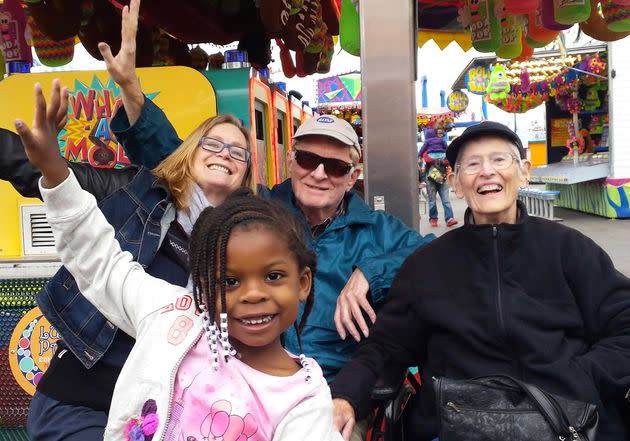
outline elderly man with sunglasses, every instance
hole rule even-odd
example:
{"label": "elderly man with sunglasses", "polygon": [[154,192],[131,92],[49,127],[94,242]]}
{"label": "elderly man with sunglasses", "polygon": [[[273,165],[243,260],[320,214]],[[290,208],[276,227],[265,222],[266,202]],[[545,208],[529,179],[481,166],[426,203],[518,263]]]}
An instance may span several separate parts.
{"label": "elderly man with sunglasses", "polygon": [[[394,217],[382,211],[372,211],[352,189],[361,171],[357,168],[361,153],[358,136],[349,123],[333,116],[325,115],[312,117],[299,127],[294,136],[293,149],[287,154],[291,178],[269,189],[259,188],[261,194],[283,201],[303,222],[312,247],[318,256],[318,266],[315,278],[315,304],[301,338],[304,352],[317,360],[329,382],[333,381],[336,374],[351,356],[362,336],[368,337],[370,325],[376,321],[376,311],[383,302],[395,275],[405,258],[421,245],[433,239],[433,235],[423,237]],[[111,126],[130,159],[142,158],[144,165],[152,166],[177,147],[173,142],[176,133],[163,112],[150,99],[144,99],[140,109],[131,109],[138,118],[133,124],[129,124],[126,107],[122,107],[112,120]],[[290,352],[299,353],[297,336],[292,329],[285,334],[285,346]],[[355,431],[357,441],[366,433],[366,423]]]}

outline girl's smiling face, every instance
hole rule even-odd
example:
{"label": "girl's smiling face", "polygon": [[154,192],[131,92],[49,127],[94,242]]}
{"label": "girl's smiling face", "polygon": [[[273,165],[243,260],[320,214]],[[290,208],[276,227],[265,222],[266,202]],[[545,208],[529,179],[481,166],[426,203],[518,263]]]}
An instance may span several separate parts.
{"label": "girl's smiling face", "polygon": [[[231,233],[226,247],[226,308],[228,316],[228,332],[234,347],[245,360],[254,349],[259,357],[261,350],[277,350],[280,345],[280,335],[294,323],[298,314],[300,302],[305,301],[310,293],[312,282],[312,274],[309,267],[300,270],[295,254],[289,249],[285,238],[264,225],[255,225],[248,227],[237,226]],[[217,287],[217,311],[221,310],[219,287]]]}

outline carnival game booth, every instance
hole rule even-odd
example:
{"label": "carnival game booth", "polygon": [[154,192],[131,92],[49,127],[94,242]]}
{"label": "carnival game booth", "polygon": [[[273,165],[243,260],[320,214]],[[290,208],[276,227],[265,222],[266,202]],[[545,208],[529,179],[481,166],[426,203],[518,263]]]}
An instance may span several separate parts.
{"label": "carnival game booth", "polygon": [[[493,56],[473,60],[460,76],[453,87],[465,87],[478,93],[485,92],[485,100],[508,112],[522,113],[541,105],[545,105],[546,123],[546,141],[529,141],[529,156],[533,166],[531,182],[546,183],[548,190],[557,192],[556,205],[611,218],[630,217],[627,200],[627,180],[614,176],[615,160],[625,161],[626,142],[618,138],[615,146],[609,135],[613,121],[609,112],[610,102],[616,99],[609,92],[608,61],[623,62],[621,53],[609,61],[609,44],[586,47],[570,50],[564,57],[556,52],[539,52],[527,61],[498,61]],[[620,95],[624,93],[624,84],[619,81]],[[616,123],[623,127],[623,115]]]}

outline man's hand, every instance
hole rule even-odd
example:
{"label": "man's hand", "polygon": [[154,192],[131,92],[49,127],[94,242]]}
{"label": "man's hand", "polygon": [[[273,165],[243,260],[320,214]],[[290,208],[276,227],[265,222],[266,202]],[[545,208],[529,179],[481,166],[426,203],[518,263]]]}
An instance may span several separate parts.
{"label": "man's hand", "polygon": [[356,322],[366,338],[369,334],[368,327],[363,317],[362,310],[366,312],[372,322],[376,322],[376,314],[367,299],[367,295],[369,288],[369,283],[361,271],[356,268],[345,286],[342,290],[337,300],[337,304],[334,316],[335,325],[340,336],[344,341],[347,335],[346,332],[353,336],[357,342],[361,340],[361,336],[357,330],[355,323]]}
{"label": "man's hand", "polygon": [[108,44],[103,42],[99,43],[98,47],[105,62],[107,70],[114,81],[121,87],[126,87],[137,83],[137,79],[135,70],[136,64],[136,34],[138,26],[138,20],[140,0],[131,0],[129,6],[124,6],[122,12],[121,35],[121,45],[119,53],[114,57]]}
{"label": "man's hand", "polygon": [[50,103],[47,107],[40,84],[36,83],[34,87],[35,93],[35,117],[30,130],[22,120],[15,120],[15,126],[20,137],[30,162],[42,172],[43,177],[42,186],[49,188],[55,187],[65,180],[69,173],[66,161],[60,156],[57,138],[58,125],[67,111],[67,89],[65,108],[64,108],[59,79],[53,79]]}
{"label": "man's hand", "polygon": [[344,440],[348,441],[352,433],[355,423],[355,415],[354,410],[347,400],[336,398],[333,401],[333,425],[343,436]]}

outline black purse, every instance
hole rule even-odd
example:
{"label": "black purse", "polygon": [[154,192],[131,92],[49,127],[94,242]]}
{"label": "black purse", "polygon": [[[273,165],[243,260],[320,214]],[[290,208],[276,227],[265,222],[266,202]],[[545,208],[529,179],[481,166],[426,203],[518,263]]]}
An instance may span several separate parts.
{"label": "black purse", "polygon": [[544,391],[536,386],[516,380],[508,376],[491,376],[467,380],[454,380],[442,377],[433,379],[436,396],[438,416],[441,424],[439,441],[595,441],[599,417],[595,405],[568,399]]}

